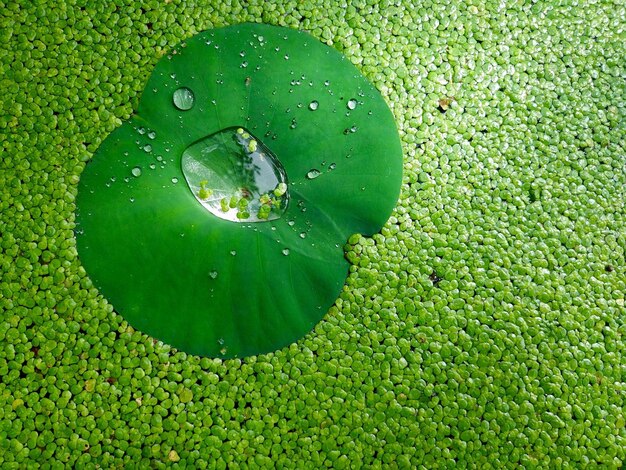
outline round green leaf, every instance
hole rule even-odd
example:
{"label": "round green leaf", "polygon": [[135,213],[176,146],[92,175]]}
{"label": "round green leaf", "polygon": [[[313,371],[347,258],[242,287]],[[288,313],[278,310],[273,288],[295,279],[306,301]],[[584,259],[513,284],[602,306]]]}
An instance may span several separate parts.
{"label": "round green leaf", "polygon": [[200,33],[161,59],[148,82],[136,114],[103,142],[81,176],[77,206],[77,244],[82,263],[100,291],[133,326],[188,353],[222,357],[240,357],[274,350],[302,337],[320,320],[341,291],[349,267],[341,249],[352,233],[371,234],[378,231],[390,215],[399,194],[403,157],[393,116],[375,88],[341,54],[303,32],[266,25],[244,24]]}

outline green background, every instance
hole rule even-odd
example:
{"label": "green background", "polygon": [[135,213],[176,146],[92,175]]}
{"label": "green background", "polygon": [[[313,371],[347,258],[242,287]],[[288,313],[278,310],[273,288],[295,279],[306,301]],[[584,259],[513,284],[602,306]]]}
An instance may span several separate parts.
{"label": "green background", "polygon": [[[626,447],[624,361],[625,308],[626,66],[626,13],[623,2],[351,2],[345,9],[334,2],[102,2],[0,2],[0,210],[0,467],[19,468],[39,462],[47,466],[156,467],[171,465],[194,467],[376,468],[455,467],[621,467]],[[352,265],[344,290],[322,322],[303,339],[279,351],[244,360],[202,359],[179,352],[132,329],[94,289],[77,257],[73,231],[76,190],[83,167],[108,134],[133,114],[147,79],[160,57],[183,39],[205,29],[247,21],[263,22],[303,29],[343,52],[382,93],[397,119],[404,150],[404,179],[399,202],[386,226],[373,238],[351,237],[345,253]]]}

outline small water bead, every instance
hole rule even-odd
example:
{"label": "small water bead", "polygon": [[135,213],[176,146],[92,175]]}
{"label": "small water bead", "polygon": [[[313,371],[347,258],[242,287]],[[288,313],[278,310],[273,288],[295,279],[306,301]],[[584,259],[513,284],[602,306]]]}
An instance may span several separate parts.
{"label": "small water bead", "polygon": [[295,118],[293,118],[290,127],[291,129],[295,129],[297,126],[297,122]]}
{"label": "small water bead", "polygon": [[141,127],[137,129],[137,132],[142,135],[145,134],[146,131],[145,128]]}
{"label": "small water bead", "polygon": [[[290,220],[288,223],[289,226],[293,226],[295,225],[295,221],[294,220]],[[299,206],[301,205],[299,204],[298,204]]]}
{"label": "small water bead", "polygon": [[347,103],[347,108],[351,110],[354,110],[357,106],[357,100],[355,99],[350,99]]}
{"label": "small water bead", "polygon": [[177,179],[179,178],[173,177],[171,180],[173,184],[177,184],[179,180]]}
{"label": "small water bead", "polygon": [[209,274],[210,278],[212,279],[216,279],[218,275],[218,272],[216,271],[211,271]]}
{"label": "small water bead", "polygon": [[138,165],[131,170],[131,174],[135,177],[137,177],[141,176],[142,172],[141,168]]}
{"label": "small water bead", "polygon": [[153,170],[156,169],[156,164],[152,163],[149,166],[149,168]]}
{"label": "small water bead", "polygon": [[132,197],[128,200],[132,203],[134,203],[135,199],[135,198]]}
{"label": "small water bead", "polygon": [[329,166],[329,171],[331,171],[335,169],[336,167],[336,163],[331,163]]}
{"label": "small water bead", "polygon": [[231,250],[233,251],[230,251],[230,253],[232,256],[236,256],[237,252],[235,250]]}
{"label": "small water bead", "polygon": [[306,238],[307,234],[305,232],[301,232],[299,235],[302,239]]}
{"label": "small water bead", "polygon": [[326,80],[324,83],[325,86],[329,86],[330,85],[330,81]]}
{"label": "small water bead", "polygon": [[153,140],[156,138],[156,133],[155,131],[151,131],[148,133],[148,137]]}
{"label": "small water bead", "polygon": [[286,256],[288,256],[290,254],[290,250],[287,248],[286,248],[282,250],[282,254]]}
{"label": "small water bead", "polygon": [[242,50],[240,53],[240,56],[243,57],[246,55],[245,51]]}
{"label": "small water bead", "polygon": [[156,160],[160,162],[163,161],[163,157],[161,155],[157,155],[159,156],[156,156]]}
{"label": "small water bead", "polygon": [[242,68],[246,68],[248,66],[248,62],[246,61],[245,61],[241,63],[240,67]]}
{"label": "small water bead", "polygon": [[284,58],[285,60],[289,60],[289,55],[285,55]]}
{"label": "small water bead", "polygon": [[317,178],[321,173],[319,170],[315,169],[311,169],[311,170],[307,172],[306,177],[307,179],[311,180]]}
{"label": "small water bead", "polygon": [[145,146],[144,144],[143,150],[148,153],[150,153],[152,150],[152,146],[150,144],[146,144]]}
{"label": "small water bead", "polygon": [[309,105],[309,109],[312,111],[316,111],[318,109],[319,105],[318,101],[313,100]]}
{"label": "small water bead", "polygon": [[183,111],[190,110],[194,105],[194,101],[195,99],[193,91],[186,87],[181,87],[174,91],[173,96],[173,103],[176,108]]}

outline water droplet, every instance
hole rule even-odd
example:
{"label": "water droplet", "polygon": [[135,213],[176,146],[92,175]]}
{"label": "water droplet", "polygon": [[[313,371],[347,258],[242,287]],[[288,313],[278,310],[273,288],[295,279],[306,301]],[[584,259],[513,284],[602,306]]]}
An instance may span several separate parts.
{"label": "water droplet", "polygon": [[240,67],[242,68],[246,68],[248,66],[248,62],[246,61],[245,61],[241,63]]}
{"label": "water droplet", "polygon": [[150,169],[154,170],[155,168],[156,170],[156,164],[152,163],[149,165]]}
{"label": "water droplet", "polygon": [[306,234],[305,232],[301,232],[299,235],[302,239],[306,238]]}
{"label": "water droplet", "polygon": [[289,60],[289,55],[285,55],[284,58],[285,60]]}
{"label": "water droplet", "polygon": [[286,248],[282,250],[282,254],[286,256],[288,256],[290,254],[290,250],[287,248]]}
{"label": "water droplet", "polygon": [[324,83],[325,86],[329,86],[330,85],[330,81],[326,80]]}
{"label": "water droplet", "polygon": [[216,271],[211,271],[209,274],[210,278],[212,279],[216,279],[218,275],[218,272]]}
{"label": "water droplet", "polygon": [[329,166],[329,171],[331,171],[335,169],[336,167],[336,163],[331,163]]}
{"label": "water droplet", "polygon": [[356,133],[358,129],[357,126],[353,126],[350,128],[350,132],[352,133]]}
{"label": "water droplet", "polygon": [[176,75],[177,74],[174,73],[170,74],[170,78],[173,79],[177,78],[176,77]]}
{"label": "water droplet", "polygon": [[354,110],[357,106],[357,100],[355,99],[350,99],[347,103],[347,108],[351,110]]}
{"label": "water droplet", "polygon": [[293,226],[295,225],[295,221],[294,220],[290,220],[288,223],[289,226]]}
{"label": "water droplet", "polygon": [[292,119],[290,127],[291,129],[295,129],[297,126],[297,122],[295,118],[293,119]]}
{"label": "water droplet", "polygon": [[157,155],[159,156],[156,156],[156,160],[160,162],[163,161],[163,157],[161,155]]}
{"label": "water droplet", "polygon": [[227,349],[228,348],[224,347],[220,349],[220,353],[223,355],[225,355],[227,353]]}
{"label": "water droplet", "polygon": [[224,344],[224,340],[223,338],[219,338],[217,341],[219,345],[223,345]]}
{"label": "water droplet", "polygon": [[264,37],[263,36],[259,36],[258,38],[259,42],[263,42],[264,41]]}
{"label": "water droplet", "polygon": [[237,252],[235,250],[231,250],[233,251],[230,251],[230,253],[232,256],[236,256]]}
{"label": "water droplet", "polygon": [[145,146],[144,144],[143,150],[148,153],[150,153],[152,150],[152,146],[150,144],[146,144]]}
{"label": "water droplet", "polygon": [[128,200],[132,203],[135,201],[135,198],[132,197]]}
{"label": "water droplet", "polygon": [[177,109],[184,111],[189,110],[194,106],[194,93],[189,88],[185,87],[181,87],[174,91],[173,96],[173,103]]}
{"label": "water droplet", "polygon": [[171,180],[173,184],[177,184],[179,180],[177,179],[179,178],[173,177]]}
{"label": "water droplet", "polygon": [[322,173],[318,170],[316,169],[312,169],[306,174],[306,178],[311,180],[316,178]]}
{"label": "water droplet", "polygon": [[145,128],[141,127],[137,129],[137,132],[142,135],[145,134],[146,131]]}
{"label": "water droplet", "polygon": [[183,153],[182,162],[183,173],[190,190],[205,209],[221,219],[244,223],[268,221],[280,218],[288,206],[289,196],[286,173],[280,162],[267,146],[247,129],[240,127],[229,127],[190,145]]}
{"label": "water droplet", "polygon": [[313,100],[309,105],[309,109],[312,111],[314,111],[318,109],[319,105],[318,101]]}
{"label": "water droplet", "polygon": [[245,51],[242,50],[240,53],[240,56],[243,57],[246,55]]}
{"label": "water droplet", "polygon": [[155,139],[156,137],[156,133],[155,131],[151,131],[148,133],[148,137],[151,139]]}
{"label": "water droplet", "polygon": [[129,177],[125,177],[124,180],[124,182],[128,183],[130,180],[130,178]]}
{"label": "water droplet", "polygon": [[141,168],[138,165],[131,170],[132,175],[136,177],[137,177],[141,176],[142,172]]}

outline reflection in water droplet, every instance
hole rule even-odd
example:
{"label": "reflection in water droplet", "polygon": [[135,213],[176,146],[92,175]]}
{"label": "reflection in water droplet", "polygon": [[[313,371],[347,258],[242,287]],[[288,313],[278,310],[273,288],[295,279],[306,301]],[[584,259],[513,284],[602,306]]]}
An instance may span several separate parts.
{"label": "reflection in water droplet", "polygon": [[209,273],[209,275],[211,278],[212,279],[216,279],[218,275],[218,272],[217,271],[213,271]]}
{"label": "reflection in water droplet", "polygon": [[185,111],[190,110],[194,105],[194,95],[191,89],[185,87],[181,87],[174,91],[173,96],[173,103],[177,109]]}
{"label": "reflection in water droplet", "polygon": [[230,127],[209,136],[191,145],[184,151],[182,159],[182,169],[187,183],[197,200],[207,210],[219,218],[235,222],[258,222],[278,219],[286,210],[289,200],[287,176],[281,163],[264,143],[245,128]]}
{"label": "reflection in water droplet", "polygon": [[356,108],[357,104],[357,100],[355,99],[350,99],[347,103],[347,107],[348,109],[353,110]]}
{"label": "reflection in water droplet", "polygon": [[146,131],[145,128],[141,127],[137,129],[137,132],[142,135],[145,134]]}
{"label": "reflection in water droplet", "polygon": [[142,172],[141,168],[137,166],[132,169],[131,172],[133,176],[137,177],[141,176]]}
{"label": "reflection in water droplet", "polygon": [[290,250],[287,248],[286,248],[282,250],[282,254],[286,256],[288,256],[290,254]]}
{"label": "reflection in water droplet", "polygon": [[319,106],[319,103],[316,101],[312,101],[309,105],[309,109],[313,111],[317,110]]}
{"label": "reflection in water droplet", "polygon": [[151,139],[155,139],[156,137],[156,133],[155,131],[151,131],[148,133],[148,137]]}
{"label": "reflection in water droplet", "polygon": [[177,179],[179,178],[174,177],[171,179],[172,183],[177,184],[179,180]]}
{"label": "reflection in water droplet", "polygon": [[329,171],[331,171],[335,169],[336,167],[336,163],[331,163],[329,166]]}
{"label": "reflection in water droplet", "polygon": [[150,153],[152,150],[152,146],[150,144],[146,144],[145,146],[144,144],[143,150],[148,153]]}
{"label": "reflection in water droplet", "polygon": [[306,178],[311,180],[316,178],[322,173],[318,170],[316,169],[312,169],[306,174]]}

